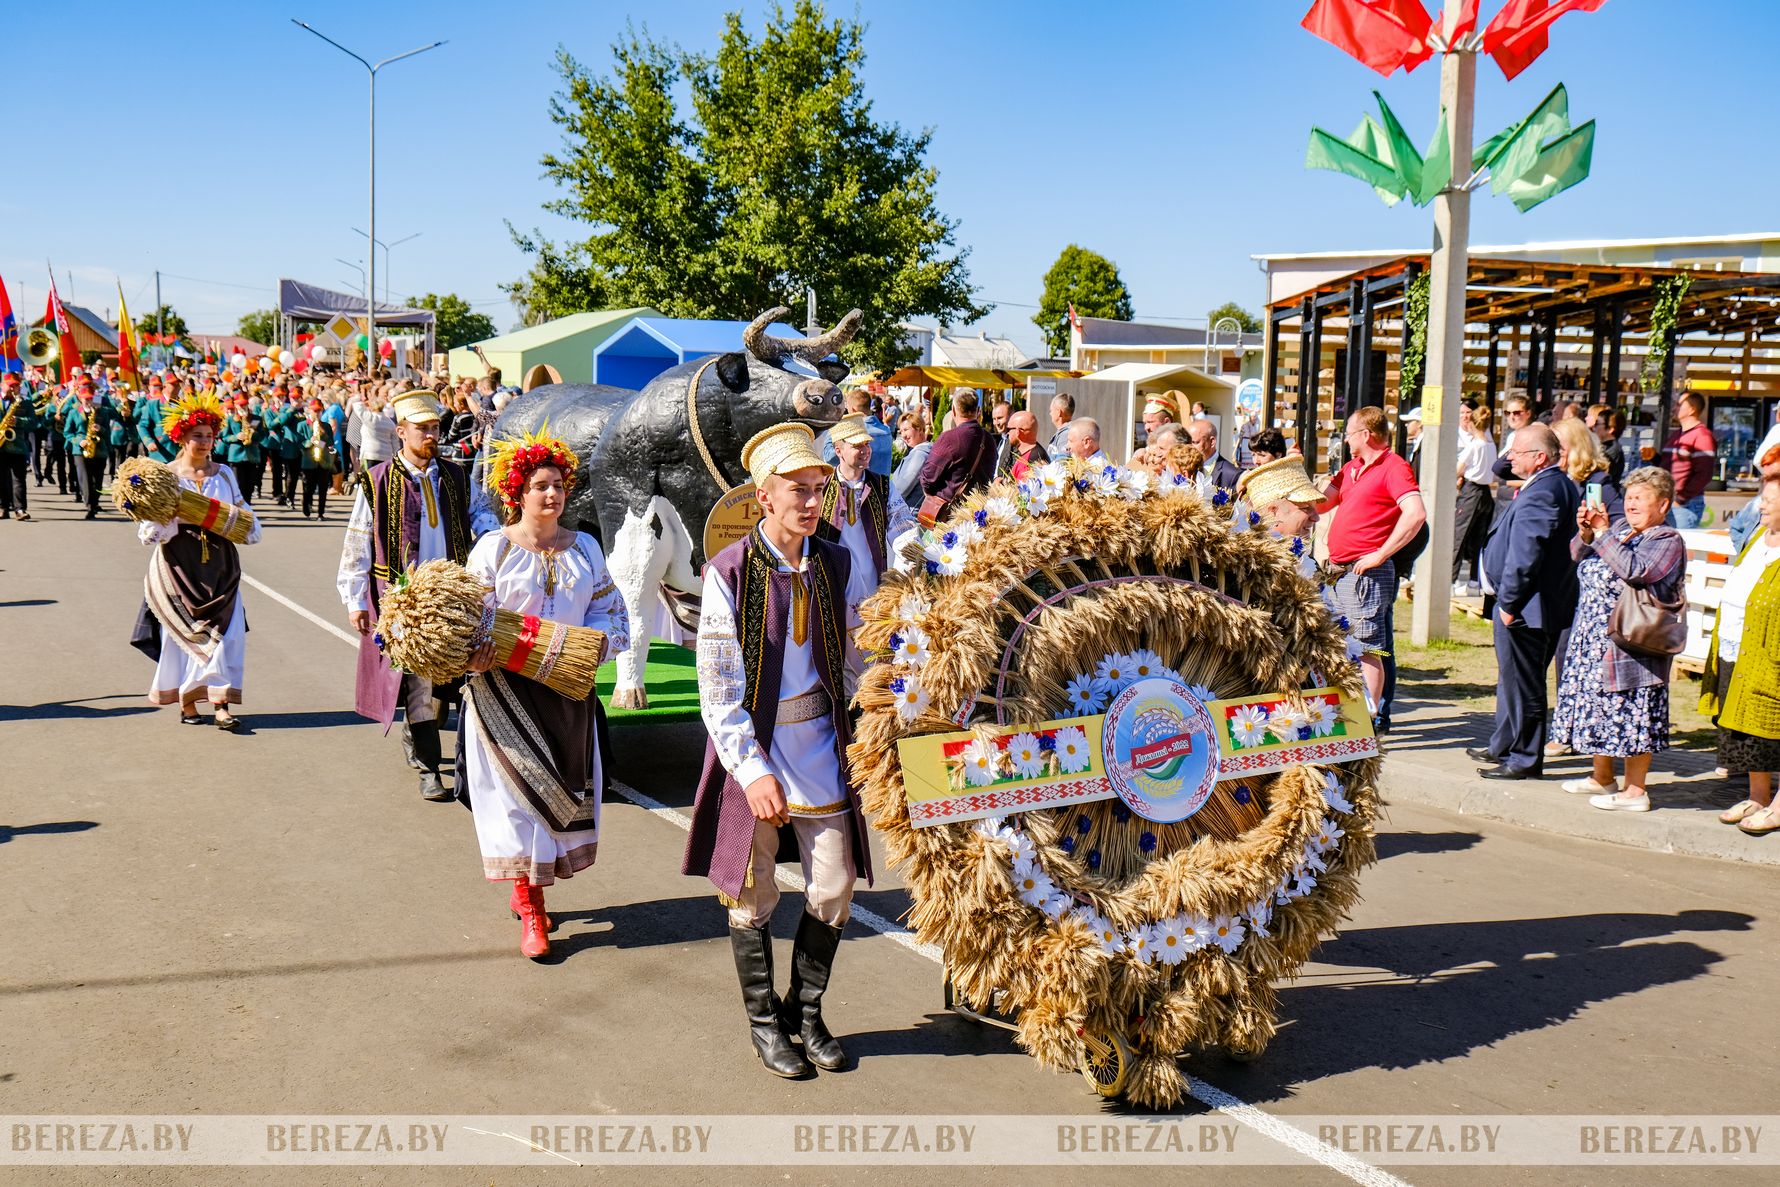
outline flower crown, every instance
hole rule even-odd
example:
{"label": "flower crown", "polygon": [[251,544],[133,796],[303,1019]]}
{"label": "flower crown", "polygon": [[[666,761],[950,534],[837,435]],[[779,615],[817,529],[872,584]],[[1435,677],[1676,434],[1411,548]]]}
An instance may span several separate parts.
{"label": "flower crown", "polygon": [[209,424],[213,431],[221,432],[225,417],[223,406],[215,395],[208,393],[195,393],[166,405],[162,418],[163,431],[175,442],[180,442],[191,429],[201,424]]}
{"label": "flower crown", "polygon": [[515,438],[502,438],[490,444],[486,486],[498,496],[507,507],[517,507],[521,504],[525,487],[534,471],[545,466],[557,468],[563,474],[565,487],[572,491],[579,463],[577,457],[561,439],[549,436],[547,422],[538,431]]}

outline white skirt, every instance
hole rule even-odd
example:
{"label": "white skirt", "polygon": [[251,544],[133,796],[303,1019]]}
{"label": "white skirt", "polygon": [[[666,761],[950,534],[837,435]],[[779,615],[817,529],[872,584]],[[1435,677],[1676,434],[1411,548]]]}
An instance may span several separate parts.
{"label": "white skirt", "polygon": [[597,854],[603,760],[595,744],[590,769],[594,800],[594,828],[563,833],[556,832],[523,797],[514,795],[497,771],[498,758],[483,745],[472,698],[466,695],[462,701],[460,734],[463,744],[463,764],[458,774],[471,804],[485,878],[495,882],[523,877],[535,885],[548,885],[594,864]]}
{"label": "white skirt", "polygon": [[229,623],[221,642],[207,663],[196,659],[168,637],[163,626],[161,650],[148,697],[151,704],[160,705],[180,704],[191,694],[204,693],[212,703],[240,704],[243,698],[246,628],[243,600],[238,591]]}

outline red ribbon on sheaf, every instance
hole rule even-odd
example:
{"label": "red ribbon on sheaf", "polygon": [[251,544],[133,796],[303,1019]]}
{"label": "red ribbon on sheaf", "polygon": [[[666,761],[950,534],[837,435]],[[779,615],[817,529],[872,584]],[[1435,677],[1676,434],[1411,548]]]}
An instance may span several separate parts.
{"label": "red ribbon on sheaf", "polygon": [[208,502],[208,510],[203,520],[199,526],[207,531],[212,529],[223,512],[223,506],[220,501],[211,498]]}
{"label": "red ribbon on sheaf", "polygon": [[504,665],[507,670],[520,673],[537,640],[540,629],[540,619],[535,616],[524,616],[522,630],[516,641],[512,652]]}

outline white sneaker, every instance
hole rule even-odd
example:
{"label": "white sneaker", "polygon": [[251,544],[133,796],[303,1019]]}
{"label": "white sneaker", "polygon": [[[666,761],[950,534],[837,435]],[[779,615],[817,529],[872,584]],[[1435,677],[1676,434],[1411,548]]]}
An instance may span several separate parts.
{"label": "white sneaker", "polygon": [[1619,791],[1617,782],[1606,785],[1598,784],[1590,776],[1565,781],[1560,784],[1560,789],[1568,794],[1611,795]]}
{"label": "white sneaker", "polygon": [[1651,810],[1648,793],[1631,799],[1615,794],[1600,794],[1591,796],[1589,802],[1595,808],[1610,811],[1618,811],[1643,813]]}

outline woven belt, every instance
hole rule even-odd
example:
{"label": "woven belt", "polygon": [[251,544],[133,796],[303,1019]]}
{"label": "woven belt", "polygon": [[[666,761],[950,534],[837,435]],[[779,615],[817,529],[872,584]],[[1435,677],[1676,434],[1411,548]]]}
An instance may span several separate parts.
{"label": "woven belt", "polygon": [[819,687],[806,693],[779,701],[775,724],[782,725],[794,725],[826,717],[832,712],[832,701],[825,689]]}

